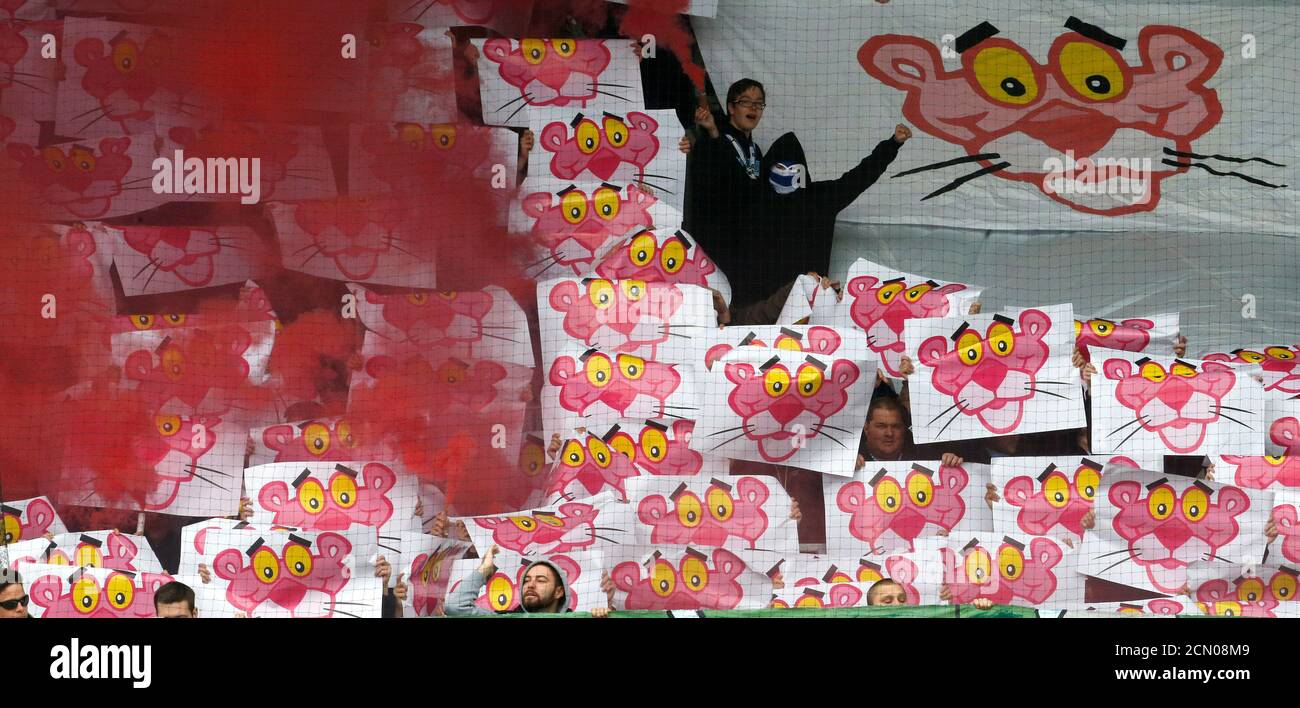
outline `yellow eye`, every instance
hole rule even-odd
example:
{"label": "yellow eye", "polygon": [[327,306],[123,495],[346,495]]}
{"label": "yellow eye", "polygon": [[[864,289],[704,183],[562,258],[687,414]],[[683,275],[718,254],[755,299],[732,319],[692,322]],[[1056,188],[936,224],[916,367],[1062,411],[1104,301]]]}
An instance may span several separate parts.
{"label": "yellow eye", "polygon": [[1286,347],[1276,346],[1272,346],[1265,349],[1268,356],[1278,359],[1285,360],[1293,360],[1296,356],[1295,352]]}
{"label": "yellow eye", "polygon": [[510,520],[516,527],[525,532],[531,532],[537,529],[536,523],[533,518],[522,516],[514,516],[510,517]]}
{"label": "yellow eye", "polygon": [[657,244],[655,239],[650,233],[641,233],[633,239],[629,249],[629,260],[635,265],[639,267],[645,266],[653,259],[656,249]]}
{"label": "yellow eye", "polygon": [[448,360],[441,365],[435,373],[435,380],[439,379],[444,381],[449,385],[455,385],[460,383],[465,377],[467,373],[467,366],[454,360]]}
{"label": "yellow eye", "polygon": [[924,283],[913,287],[905,292],[905,298],[907,302],[914,303],[918,301],[928,292],[933,288],[928,283]]}
{"label": "yellow eye", "polygon": [[1224,616],[1240,616],[1241,612],[1241,607],[1240,603],[1227,601],[1228,602],[1216,602],[1214,606],[1214,614]]}
{"label": "yellow eye", "polygon": [[1114,323],[1104,320],[1092,320],[1088,323],[1091,331],[1099,337],[1108,337],[1114,332]]}
{"label": "yellow eye", "polygon": [[610,221],[617,217],[620,209],[619,193],[613,189],[606,187],[601,187],[594,192],[593,201],[596,214],[603,220]]}
{"label": "yellow eye", "polygon": [[612,306],[615,298],[615,291],[612,283],[607,280],[592,280],[588,285],[588,297],[593,306],[599,310],[605,310]]}
{"label": "yellow eye", "polygon": [[535,519],[549,526],[556,527],[560,527],[564,525],[564,522],[555,515],[540,513],[534,515]]}
{"label": "yellow eye", "polygon": [[5,514],[3,517],[3,540],[5,545],[21,540],[21,525],[17,517],[11,514]]}
{"label": "yellow eye", "polygon": [[971,553],[967,555],[964,561],[964,566],[966,577],[969,583],[980,585],[989,583],[992,563],[988,552],[981,548],[977,548]]}
{"label": "yellow eye", "polygon": [[357,489],[355,481],[350,475],[341,472],[334,475],[330,483],[331,496],[336,504],[342,508],[350,508],[357,502]]}
{"label": "yellow eye", "polygon": [[575,131],[575,135],[576,143],[580,151],[585,154],[589,154],[594,153],[599,146],[600,142],[600,132],[598,127],[590,120],[581,120]]}
{"label": "yellow eye", "polygon": [[1100,478],[1098,471],[1090,467],[1083,466],[1078,469],[1075,477],[1075,486],[1080,495],[1086,500],[1090,502],[1094,500],[1097,488],[1099,488]]}
{"label": "yellow eye", "polygon": [[299,577],[304,577],[311,573],[312,565],[312,559],[310,551],[302,545],[295,543],[291,543],[284,549],[284,559],[286,567],[292,576]]}
{"label": "yellow eye", "polygon": [[252,563],[257,579],[264,584],[274,584],[278,579],[280,570],[279,561],[275,553],[271,550],[265,547],[258,550],[254,555]]}
{"label": "yellow eye", "polygon": [[324,490],[320,483],[313,479],[308,479],[299,487],[298,494],[298,500],[301,507],[304,511],[310,514],[320,514],[324,507]]}
{"label": "yellow eye", "polygon": [[633,441],[630,436],[624,433],[618,433],[609,440],[609,446],[614,452],[621,453],[631,461],[635,461],[636,457],[636,445]]}
{"label": "yellow eye", "polygon": [[782,367],[777,366],[768,370],[765,375],[764,384],[765,390],[768,395],[772,397],[778,397],[785,394],[790,384],[790,378],[788,372]]}
{"label": "yellow eye", "polygon": [[586,451],[578,440],[570,440],[565,446],[562,460],[565,465],[571,467],[577,467],[582,465],[586,459]]}
{"label": "yellow eye", "polygon": [[683,526],[689,528],[693,528],[697,526],[701,523],[703,516],[703,511],[702,506],[699,500],[694,494],[687,492],[679,496],[676,502],[676,510],[679,522]]}
{"label": "yellow eye", "polygon": [[646,288],[645,282],[640,280],[624,280],[620,282],[620,288],[625,297],[630,301],[635,302],[640,300],[645,296]]}
{"label": "yellow eye", "polygon": [[695,593],[701,591],[708,585],[708,572],[707,568],[703,562],[697,558],[690,557],[683,561],[681,568],[681,576],[688,589]]}
{"label": "yellow eye", "polygon": [[456,128],[454,124],[441,124],[433,126],[430,130],[430,133],[434,146],[440,149],[450,149],[454,146],[456,139]]}
{"label": "yellow eye", "polygon": [[670,274],[673,274],[681,270],[685,263],[686,259],[686,248],[682,241],[674,238],[666,243],[661,251],[660,258],[661,265],[664,271]]}
{"label": "yellow eye", "polygon": [[1013,331],[1009,326],[1001,322],[996,322],[990,327],[989,331],[988,342],[992,353],[997,356],[1006,356],[1013,352],[1015,344]]}
{"label": "yellow eye", "polygon": [[67,159],[62,150],[56,147],[48,147],[42,150],[42,156],[49,168],[56,172],[61,172],[67,166]]}
{"label": "yellow eye", "polygon": [[1195,368],[1189,365],[1180,362],[1176,362],[1171,366],[1170,371],[1173,375],[1185,378],[1192,378],[1198,375]]}
{"label": "yellow eye", "polygon": [[520,468],[524,472],[525,476],[532,477],[539,473],[543,468],[545,464],[545,454],[540,445],[529,443],[522,448],[520,457],[521,461]]}
{"label": "yellow eye", "polygon": [[805,595],[795,602],[795,608],[819,608],[824,606],[822,602],[817,597],[810,595]]}
{"label": "yellow eye", "polygon": [[628,137],[628,130],[627,126],[622,120],[608,116],[604,120],[604,126],[605,136],[613,147],[621,147],[626,144]]}
{"label": "yellow eye", "polygon": [[647,428],[642,435],[640,441],[641,449],[645,456],[655,463],[661,461],[666,457],[667,451],[667,439],[663,432],[654,428]]}
{"label": "yellow eye", "polygon": [[878,570],[866,565],[860,565],[858,570],[857,577],[858,582],[876,582],[883,579],[883,577]]}
{"label": "yellow eye", "polygon": [[1275,466],[1284,463],[1287,458],[1287,455],[1280,455],[1276,456],[1270,455],[1265,455],[1264,457],[1267,462],[1271,465]]}
{"label": "yellow eye", "polygon": [[572,224],[577,224],[582,222],[586,218],[588,205],[585,193],[578,190],[573,190],[565,193],[561,199],[561,206],[563,218],[568,222]]}
{"label": "yellow eye", "polygon": [[587,448],[591,458],[599,467],[604,468],[608,467],[611,463],[611,453],[608,447],[603,441],[598,438],[593,437],[588,439]]}
{"label": "yellow eye", "polygon": [[1074,331],[1076,339],[1081,335],[1083,323],[1079,320],[1074,320]]}
{"label": "yellow eye", "polygon": [[70,154],[70,160],[73,166],[84,172],[93,172],[95,165],[95,158],[91,152],[82,148],[74,148]]}
{"label": "yellow eye", "polygon": [[503,611],[509,609],[513,600],[513,595],[515,590],[507,578],[499,575],[491,580],[488,587],[488,593],[489,603],[494,610],[499,611]]}
{"label": "yellow eye", "polygon": [[168,348],[161,356],[164,374],[171,380],[175,381],[181,379],[184,373],[182,364],[183,356],[178,348]]}
{"label": "yellow eye", "polygon": [[432,554],[428,556],[420,572],[422,583],[429,584],[432,580],[440,577],[440,569],[443,556],[440,552],[439,554]]}
{"label": "yellow eye", "polygon": [[426,304],[428,301],[428,294],[423,292],[415,292],[407,295],[406,298],[410,303],[418,306]]}
{"label": "yellow eye", "polygon": [[977,364],[982,360],[983,352],[983,344],[978,333],[967,331],[960,336],[958,343],[959,356],[962,363],[968,366],[973,366]]}
{"label": "yellow eye", "polygon": [[933,500],[934,492],[932,480],[927,475],[917,472],[910,475],[907,481],[908,495],[915,505],[919,507],[927,507]]}
{"label": "yellow eye", "polygon": [[817,367],[810,364],[806,364],[801,366],[797,374],[797,379],[798,391],[802,396],[809,397],[813,396],[817,394],[824,380],[824,376],[822,370]]}
{"label": "yellow eye", "polygon": [[781,350],[798,352],[803,351],[802,346],[798,340],[783,335],[775,342],[775,348]]}
{"label": "yellow eye", "polygon": [[545,41],[540,39],[525,39],[520,42],[520,50],[525,61],[531,64],[538,64],[542,62],[546,54]]}
{"label": "yellow eye", "polygon": [[119,610],[125,609],[131,604],[134,593],[134,582],[128,577],[121,574],[113,574],[106,583],[107,599],[111,606]]}
{"label": "yellow eye", "polygon": [[350,423],[341,420],[337,423],[335,432],[341,443],[346,447],[354,449],[357,445],[352,435]]}
{"label": "yellow eye", "polygon": [[112,52],[114,66],[120,73],[129,73],[135,70],[138,62],[138,52],[137,48],[133,42],[126,41],[117,43]]}
{"label": "yellow eye", "polygon": [[876,296],[879,303],[884,304],[890,303],[898,293],[904,289],[904,284],[895,282],[884,286],[877,291]]}
{"label": "yellow eye", "polygon": [[1174,495],[1172,490],[1166,486],[1162,486],[1151,492],[1148,501],[1148,506],[1150,515],[1157,520],[1165,520],[1173,513],[1174,505]]}
{"label": "yellow eye", "polygon": [[620,371],[623,377],[633,381],[639,379],[644,375],[645,369],[645,360],[638,357],[624,354],[618,356],[618,362]]}
{"label": "yellow eye", "polygon": [[1023,571],[1024,563],[1024,557],[1020,550],[1010,545],[1004,547],[999,551],[998,558],[998,569],[1003,578],[1010,580],[1015,580],[1019,578]]}
{"label": "yellow eye", "polygon": [[324,454],[329,449],[330,443],[330,437],[328,428],[324,425],[319,423],[312,423],[304,429],[302,437],[303,445],[308,453],[319,456]]}
{"label": "yellow eye", "polygon": [[562,57],[570,57],[576,52],[576,41],[569,39],[558,39],[551,41],[551,45],[555,49],[556,53]]}
{"label": "yellow eye", "polygon": [[895,513],[900,509],[901,501],[901,491],[899,486],[893,479],[885,479],[876,484],[874,490],[874,497],[879,508],[887,513]]}
{"label": "yellow eye", "polygon": [[598,388],[602,388],[608,384],[611,378],[612,372],[612,366],[610,360],[604,355],[598,354],[589,358],[586,364],[586,373],[588,381],[591,385]]}
{"label": "yellow eye", "polygon": [[136,330],[149,330],[154,324],[154,316],[145,314],[141,315],[134,315],[130,317],[132,323]]}
{"label": "yellow eye", "polygon": [[1237,597],[1242,602],[1256,602],[1261,599],[1263,591],[1263,583],[1256,578],[1251,578],[1241,583],[1237,589]]}
{"label": "yellow eye", "polygon": [[1183,495],[1181,502],[1183,514],[1190,522],[1196,522],[1202,519],[1206,514],[1209,500],[1207,495],[1203,490],[1198,487],[1191,487]]}
{"label": "yellow eye", "polygon": [[1077,94],[1086,99],[1100,101],[1114,98],[1124,93],[1126,84],[1124,72],[1111,52],[1094,44],[1086,42],[1068,42],[1061,50],[1057,61],[1061,71],[1070,86]]}
{"label": "yellow eye", "polygon": [[424,129],[417,124],[403,123],[398,126],[399,141],[417,151],[423,149],[426,135]]}
{"label": "yellow eye", "polygon": [[1243,350],[1238,355],[1239,357],[1248,362],[1253,363],[1257,363],[1261,362],[1266,358],[1262,354],[1249,350]]}
{"label": "yellow eye", "polygon": [[1022,53],[1005,46],[990,46],[980,51],[973,60],[974,75],[979,85],[989,97],[998,102],[1016,105],[1027,105],[1037,98],[1039,90],[1036,77],[1029,62]]}
{"label": "yellow eye", "polygon": [[726,521],[731,518],[734,512],[734,502],[730,495],[724,490],[716,487],[709,490],[706,497],[709,507],[710,514],[718,521]]}
{"label": "yellow eye", "polygon": [[169,437],[179,432],[181,425],[181,418],[177,415],[155,415],[155,425],[156,429],[161,435]]}
{"label": "yellow eye", "polygon": [[1154,362],[1147,362],[1142,367],[1140,372],[1141,376],[1149,381],[1157,383],[1163,382],[1167,375],[1163,368],[1158,364]]}
{"label": "yellow eye", "polygon": [[75,554],[75,565],[82,567],[102,567],[102,554],[99,548],[89,544],[85,544],[78,547]]}
{"label": "yellow eye", "polygon": [[1270,589],[1274,598],[1280,601],[1289,601],[1293,600],[1297,589],[1297,578],[1289,573],[1283,572],[1279,572],[1272,577],[1270,584]]}
{"label": "yellow eye", "polygon": [[164,317],[168,323],[173,326],[182,326],[186,320],[187,316],[184,314],[176,313],[178,314],[166,314]]}
{"label": "yellow eye", "polygon": [[651,575],[652,588],[656,594],[662,597],[666,597],[672,594],[675,589],[676,579],[676,574],[672,566],[662,561],[657,561]]}
{"label": "yellow eye", "polygon": [[99,586],[93,578],[84,575],[73,584],[72,595],[74,605],[78,612],[89,614],[95,610],[99,601]]}
{"label": "yellow eye", "polygon": [[1050,475],[1043,485],[1044,495],[1048,503],[1055,508],[1062,508],[1068,504],[1070,495],[1070,487],[1069,483],[1063,475],[1055,473]]}

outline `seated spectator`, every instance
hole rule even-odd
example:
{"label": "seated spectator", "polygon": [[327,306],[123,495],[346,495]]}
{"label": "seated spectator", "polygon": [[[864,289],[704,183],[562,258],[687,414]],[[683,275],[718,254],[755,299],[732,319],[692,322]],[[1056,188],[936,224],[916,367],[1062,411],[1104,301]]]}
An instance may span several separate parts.
{"label": "seated spectator", "polygon": [[195,604],[195,594],[192,588],[178,581],[172,581],[160,587],[156,592],[154,598],[155,613],[157,618],[197,618],[198,614]]}
{"label": "seated spectator", "polygon": [[905,590],[901,584],[889,578],[885,578],[875,582],[869,589],[867,596],[869,606],[879,606],[902,605],[908,604]]}
{"label": "seated spectator", "polygon": [[6,568],[0,571],[0,618],[32,618],[28,612],[29,598],[25,592],[21,577],[18,572]]}

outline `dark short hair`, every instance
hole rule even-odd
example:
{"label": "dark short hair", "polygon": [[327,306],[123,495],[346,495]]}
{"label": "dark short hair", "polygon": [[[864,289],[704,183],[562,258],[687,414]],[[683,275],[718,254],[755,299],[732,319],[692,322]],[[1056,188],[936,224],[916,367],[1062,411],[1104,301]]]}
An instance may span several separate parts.
{"label": "dark short hair", "polygon": [[765,89],[761,83],[755,80],[747,78],[742,78],[731,85],[727,93],[727,103],[729,104],[734,102],[746,91],[752,88],[758,88],[763,95],[764,101],[766,97]]}
{"label": "dark short hair", "polygon": [[23,583],[22,578],[18,571],[8,567],[0,568],[0,592],[2,592],[11,585],[17,585],[21,587]]}
{"label": "dark short hair", "polygon": [[910,425],[909,414],[898,398],[888,395],[877,395],[872,399],[867,412],[867,421],[869,422],[876,411],[880,409],[884,409],[892,411],[898,414],[906,424]]}
{"label": "dark short hair", "polygon": [[154,602],[155,610],[162,604],[172,604],[184,601],[191,612],[195,609],[195,593],[190,587],[183,583],[176,581],[172,581],[161,586],[154,595]]}
{"label": "dark short hair", "polygon": [[884,578],[872,584],[868,590],[868,604],[870,605],[873,599],[873,593],[878,588],[889,585],[896,585],[902,588],[902,584],[890,578]]}

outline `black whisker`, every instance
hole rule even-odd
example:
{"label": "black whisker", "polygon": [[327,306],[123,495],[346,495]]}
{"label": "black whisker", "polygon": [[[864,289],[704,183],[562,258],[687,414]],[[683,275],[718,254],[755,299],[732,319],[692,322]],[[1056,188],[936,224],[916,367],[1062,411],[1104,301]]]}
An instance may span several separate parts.
{"label": "black whisker", "polygon": [[193,467],[199,469],[215,474],[217,474],[229,477],[231,474],[217,469],[191,463]]}
{"label": "black whisker", "polygon": [[1242,426],[1248,429],[1253,430],[1253,428],[1247,424],[1234,418],[1228,416],[1220,412],[1218,415],[1223,418]]}
{"label": "black whisker", "polygon": [[698,410],[698,408],[691,406],[673,405],[661,404],[661,407],[669,409],[684,410]]}
{"label": "black whisker", "polygon": [[518,344],[519,340],[514,339],[490,333],[485,332],[481,332],[480,336]]}
{"label": "black whisker", "polygon": [[1094,560],[1129,552],[1129,548],[1124,548],[1117,551],[1110,552],[1101,554],[1094,556]]}
{"label": "black whisker", "polygon": [[936,435],[936,437],[941,436],[946,429],[948,427],[965,412],[965,409],[959,406],[957,412],[955,412],[948,422],[942,427]]}
{"label": "black whisker", "polygon": [[82,127],[78,132],[83,133],[92,125],[105,117],[109,115],[106,110],[102,113],[100,115],[90,122]]}
{"label": "black whisker", "polygon": [[1142,422],[1142,415],[1122,425],[1106,435],[1105,437],[1109,437],[1114,434],[1124,429],[1131,425],[1137,424]]}
{"label": "black whisker", "polygon": [[1115,567],[1131,560],[1135,561],[1140,555],[1140,553],[1132,553],[1130,557],[1123,558],[1111,565],[1101,571],[1098,575],[1104,574]]}
{"label": "black whisker", "polygon": [[1174,150],[1168,147],[1164,147],[1163,152],[1174,156],[1201,160],[1208,159],[1216,159],[1236,163],[1259,162],[1277,167],[1286,167],[1286,165],[1277,163],[1263,158],[1243,158],[1227,156],[1218,154],[1208,155],[1180,151]]}
{"label": "black whisker", "polygon": [[842,447],[847,449],[845,445],[840,441],[819,428],[813,432],[826,437]]}
{"label": "black whisker", "polygon": [[957,401],[951,406],[946,409],[939,414],[935,416],[932,420],[927,423],[927,426],[931,425],[944,415],[960,405],[961,401]]}
{"label": "black whisker", "polygon": [[400,549],[385,545],[381,543],[375,544],[380,548],[392,551],[396,553],[400,553]]}
{"label": "black whisker", "polygon": [[74,120],[81,117],[85,116],[96,111],[106,111],[107,109],[101,105],[97,105],[89,109],[69,118],[69,120]]}
{"label": "black whisker", "polygon": [[413,18],[412,22],[418,21],[420,17],[424,14],[436,4],[437,0],[430,0],[428,5],[419,13]]}
{"label": "black whisker", "polygon": [[[519,112],[530,105],[527,103],[522,103],[502,122],[508,122]],[[530,99],[532,95],[528,95]]]}
{"label": "black whisker", "polygon": [[851,435],[854,434],[854,431],[844,429],[824,423],[822,423],[819,427],[828,428]]}
{"label": "black whisker", "polygon": [[610,92],[596,90],[594,91],[596,94],[605,95],[626,102],[630,102],[630,99]]}
{"label": "black whisker", "polygon": [[637,183],[654,189],[659,192],[672,195],[674,192],[660,185],[638,178]]}
{"label": "black whisker", "polygon": [[1197,167],[1217,176],[1229,176],[1236,177],[1250,183],[1270,188],[1285,188],[1289,185],[1284,184],[1280,185],[1269,183],[1259,179],[1233,171],[1220,171],[1202,163],[1186,163],[1173,161],[1166,159],[1161,159],[1162,164],[1178,167]]}
{"label": "black whisker", "polygon": [[196,471],[191,470],[190,474],[194,477],[211,485],[224,490],[226,488],[207,478],[200,475]]}
{"label": "black whisker", "polygon": [[741,433],[717,445],[709,450],[712,451],[717,449],[731,442],[747,435],[749,431],[747,429]]}
{"label": "black whisker", "polygon": [[599,535],[594,535],[593,537],[610,543],[618,545],[620,542],[616,540]]}
{"label": "black whisker", "polygon": [[512,104],[516,102],[525,100],[532,97],[530,93],[522,93],[519,97],[512,99],[496,109],[496,111],[500,111]]}
{"label": "black whisker", "polygon": [[150,274],[142,288],[147,290],[152,280],[157,273],[161,271],[161,267],[160,264],[156,264],[156,266]]}
{"label": "black whisker", "polygon": [[737,430],[749,428],[748,424],[743,424],[743,425],[732,427],[734,428],[723,429],[707,435],[704,437],[711,437],[715,435],[723,434]]}
{"label": "black whisker", "polygon": [[617,528],[609,527],[598,527],[594,526],[590,528],[594,529],[593,530],[609,532],[626,532],[626,530]]}
{"label": "black whisker", "polygon": [[999,158],[1001,154],[995,153],[982,153],[975,155],[962,157],[927,165],[898,173],[890,177],[895,178],[955,165]]}
{"label": "black whisker", "polygon": [[659,179],[666,179],[675,181],[679,181],[679,177],[668,175],[651,174],[651,173],[640,172],[636,174],[636,177],[641,178],[649,177]]}
{"label": "black whisker", "polygon": [[1254,413],[1254,411],[1227,406],[1220,404],[1216,404],[1220,410],[1230,410],[1245,413]]}
{"label": "black whisker", "polygon": [[921,198],[921,202],[956,189],[963,184],[979,177],[994,173],[1010,166],[1010,162],[1001,162],[963,176]]}
{"label": "black whisker", "polygon": [[[619,88],[632,89],[637,87],[626,85],[617,84],[604,82],[602,81],[597,85]],[[592,88],[592,85],[589,85],[588,88]]]}
{"label": "black whisker", "polygon": [[160,263],[155,262],[152,258],[148,258],[146,264],[140,268],[137,272],[132,278],[132,280],[138,279],[143,272],[151,265],[156,267],[160,267]]}
{"label": "black whisker", "polygon": [[1030,387],[1025,387],[1025,390],[1038,394],[1039,393],[1059,398],[1066,400],[1072,400],[1070,397],[1049,391],[1044,390],[1040,390]]}
{"label": "black whisker", "polygon": [[1076,382],[1064,381],[1056,381],[1034,380],[1031,385],[1037,386],[1038,385],[1076,385]]}
{"label": "black whisker", "polygon": [[[332,607],[330,612],[343,615],[354,618],[360,619],[360,616],[355,614],[340,610],[335,607]],[[334,602],[335,605],[343,603]]]}
{"label": "black whisker", "polygon": [[1133,429],[1134,430],[1119,443],[1115,447],[1116,451],[1117,450],[1138,432],[1144,429],[1144,428],[1140,426]]}

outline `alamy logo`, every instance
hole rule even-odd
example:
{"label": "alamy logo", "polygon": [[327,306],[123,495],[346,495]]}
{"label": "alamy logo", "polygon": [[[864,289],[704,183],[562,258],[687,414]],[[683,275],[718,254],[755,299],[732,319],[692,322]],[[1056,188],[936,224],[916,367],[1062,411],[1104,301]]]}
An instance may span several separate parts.
{"label": "alamy logo", "polygon": [[78,638],[73,637],[68,645],[55,645],[51,650],[50,676],[54,679],[131,679],[135,688],[148,688],[151,684],[151,646],[117,645],[100,646],[96,645],[81,646]]}
{"label": "alamy logo", "polygon": [[256,204],[260,199],[260,158],[184,157],[184,150],[176,149],[173,158],[159,157],[152,162],[152,169],[156,171],[151,184],[155,194],[239,194],[241,204]]}
{"label": "alamy logo", "polygon": [[1122,201],[1126,196],[1131,204],[1148,204],[1152,199],[1152,160],[1148,158],[1099,158],[1095,160],[1087,157],[1076,160],[1073,150],[1067,150],[1064,159],[1052,157],[1044,161],[1042,186],[1045,193],[1066,195],[1085,194],[1098,194],[1114,196]]}

